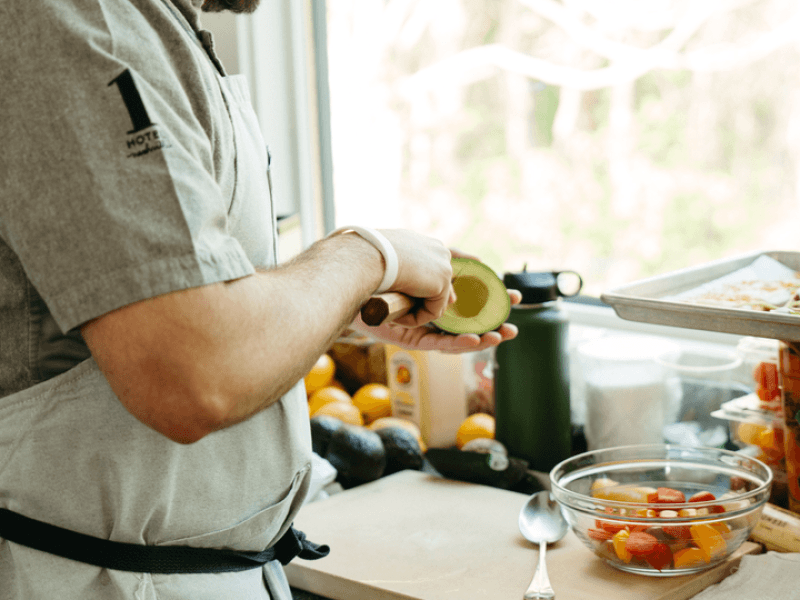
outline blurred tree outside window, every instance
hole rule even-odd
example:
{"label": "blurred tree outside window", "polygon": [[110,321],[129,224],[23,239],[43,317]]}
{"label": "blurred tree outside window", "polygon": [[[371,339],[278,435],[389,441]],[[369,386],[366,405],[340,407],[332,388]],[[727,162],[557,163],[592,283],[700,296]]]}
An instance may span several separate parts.
{"label": "blurred tree outside window", "polygon": [[800,250],[800,4],[795,0],[358,0],[327,0],[329,77],[336,223],[410,228],[435,236],[451,246],[476,254],[497,271],[576,269],[585,279],[584,293],[591,295],[642,278],[756,250]]}

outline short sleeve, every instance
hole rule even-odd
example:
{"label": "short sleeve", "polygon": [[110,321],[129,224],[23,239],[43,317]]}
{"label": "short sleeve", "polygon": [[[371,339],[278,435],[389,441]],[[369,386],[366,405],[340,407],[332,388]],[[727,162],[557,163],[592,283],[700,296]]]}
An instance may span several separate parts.
{"label": "short sleeve", "polygon": [[0,30],[0,132],[7,143],[0,144],[0,235],[17,256],[63,332],[118,307],[172,291],[243,277],[254,272],[253,265],[229,229],[230,190],[226,189],[216,165],[235,161],[235,156],[218,156],[233,135],[211,62],[161,2],[135,2],[30,0],[2,4]]}

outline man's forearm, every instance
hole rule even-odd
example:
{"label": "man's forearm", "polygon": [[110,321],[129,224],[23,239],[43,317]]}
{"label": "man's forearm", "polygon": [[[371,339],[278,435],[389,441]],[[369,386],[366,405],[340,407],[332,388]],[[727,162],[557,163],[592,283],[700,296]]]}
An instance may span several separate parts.
{"label": "man's forearm", "polygon": [[381,254],[365,241],[350,235],[320,241],[288,264],[238,280],[175,292],[130,305],[96,319],[82,329],[87,344],[120,400],[133,415],[175,441],[192,442],[217,429],[240,422],[276,401],[309,370],[318,356],[327,349],[382,280]]}

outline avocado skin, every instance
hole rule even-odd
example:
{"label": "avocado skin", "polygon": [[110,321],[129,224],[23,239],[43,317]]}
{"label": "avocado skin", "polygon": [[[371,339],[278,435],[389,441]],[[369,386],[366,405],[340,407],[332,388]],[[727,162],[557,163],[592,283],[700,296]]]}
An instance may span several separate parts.
{"label": "avocado skin", "polygon": [[338,472],[337,481],[346,489],[350,488],[379,479],[384,473],[387,463],[386,453],[380,436],[375,432],[362,427],[346,424],[333,433],[324,456]]}
{"label": "avocado skin", "polygon": [[312,446],[312,450],[321,457],[325,457],[331,439],[335,431],[339,430],[344,424],[340,419],[327,415],[318,415],[310,419]]}
{"label": "avocado skin", "polygon": [[399,427],[387,427],[376,431],[383,443],[386,454],[387,464],[383,475],[389,475],[404,470],[421,470],[425,461],[416,437],[408,431]]}
{"label": "avocado skin", "polygon": [[489,465],[489,456],[484,453],[464,451],[453,448],[429,448],[426,454],[426,458],[438,472],[446,478],[473,483],[485,485],[502,489],[512,489],[523,481],[526,475],[528,467],[528,462],[522,459],[508,456],[509,464],[503,471],[495,471]]}

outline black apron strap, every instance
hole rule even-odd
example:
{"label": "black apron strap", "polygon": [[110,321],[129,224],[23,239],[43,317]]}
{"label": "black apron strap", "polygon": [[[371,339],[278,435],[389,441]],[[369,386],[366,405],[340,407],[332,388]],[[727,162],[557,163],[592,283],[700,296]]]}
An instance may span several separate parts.
{"label": "black apron strap", "polygon": [[231,550],[180,546],[150,546],[110,541],[79,533],[27,517],[6,509],[0,509],[0,538],[25,546],[66,558],[110,569],[147,573],[200,573],[240,571],[259,567],[270,561],[277,560],[286,566],[296,556],[310,561],[327,556],[329,550],[328,546],[315,544],[308,541],[303,533],[291,527],[274,545],[260,552],[243,552]]}

